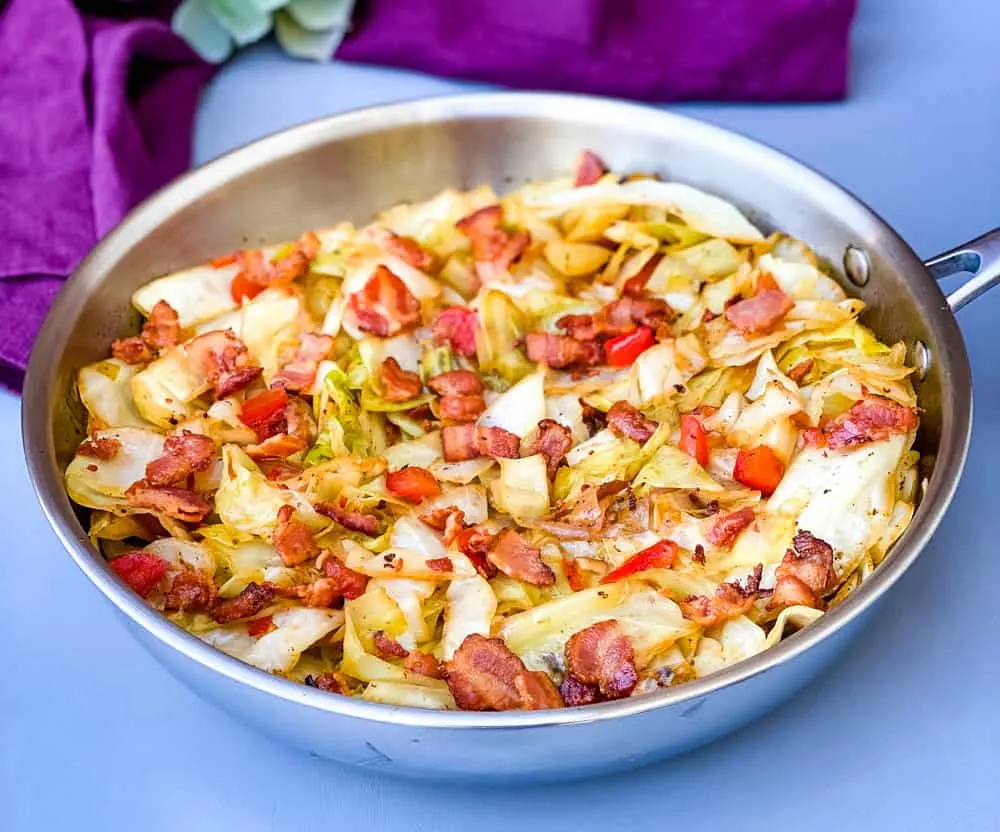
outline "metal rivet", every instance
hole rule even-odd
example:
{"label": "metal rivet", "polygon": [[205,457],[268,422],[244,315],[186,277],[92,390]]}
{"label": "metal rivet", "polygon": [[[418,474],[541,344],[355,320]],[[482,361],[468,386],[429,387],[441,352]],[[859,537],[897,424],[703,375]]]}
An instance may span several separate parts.
{"label": "metal rivet", "polygon": [[912,351],[912,363],[915,368],[917,379],[921,381],[925,379],[931,367],[931,353],[927,346],[921,341],[916,341],[913,346]]}
{"label": "metal rivet", "polygon": [[860,287],[866,285],[870,276],[870,262],[868,256],[865,251],[852,245],[846,248],[844,256],[844,266],[845,272],[850,280],[856,285]]}

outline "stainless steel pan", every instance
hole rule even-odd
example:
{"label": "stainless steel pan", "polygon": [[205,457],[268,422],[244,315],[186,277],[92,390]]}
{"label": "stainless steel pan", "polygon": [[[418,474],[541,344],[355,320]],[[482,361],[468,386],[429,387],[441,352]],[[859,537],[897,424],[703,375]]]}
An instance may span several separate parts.
{"label": "stainless steel pan", "polygon": [[[1000,230],[923,264],[905,242],[873,212],[829,180],[777,151],[721,129],[656,110],[598,99],[554,95],[484,94],[391,105],[315,121],[246,146],[179,179],[137,208],[80,265],[55,303],[35,347],[23,395],[23,432],[28,468],[45,513],[72,558],[119,611],[134,636],[176,676],[213,703],[277,737],[326,757],[399,774],[457,780],[533,781],[591,775],[665,758],[720,736],[777,706],[819,672],[858,631],[871,608],[911,564],[932,535],[954,494],[967,451],[972,419],[972,389],[967,355],[953,312],[1000,280]],[[864,319],[884,340],[904,339],[921,371],[920,400],[924,413],[918,443],[926,461],[927,491],[911,525],[877,573],[840,607],[775,648],[712,676],[672,690],[616,702],[551,712],[447,713],[397,708],[331,695],[270,676],[208,647],[148,607],[107,570],[64,492],[61,471],[82,435],[83,412],[72,391],[75,369],[105,356],[111,339],[136,330],[129,294],[148,278],[241,247],[293,238],[302,230],[345,217],[361,222],[392,203],[427,197],[444,188],[490,182],[498,189],[565,171],[581,147],[592,148],[618,170],[653,171],[703,188],[738,203],[763,229],[779,228],[806,241],[841,271],[846,286],[869,305]],[[933,279],[963,270],[975,277],[947,299]]]}

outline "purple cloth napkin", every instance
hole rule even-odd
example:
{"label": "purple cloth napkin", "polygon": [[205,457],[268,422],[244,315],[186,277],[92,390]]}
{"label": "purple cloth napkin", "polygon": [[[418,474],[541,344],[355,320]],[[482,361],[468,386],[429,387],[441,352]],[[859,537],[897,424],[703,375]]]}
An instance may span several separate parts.
{"label": "purple cloth napkin", "polygon": [[129,208],[189,166],[192,125],[198,93],[212,72],[158,19],[106,20],[82,15],[69,0],[11,0],[0,17],[0,384],[19,390],[34,337],[64,278],[99,239],[115,225]]}
{"label": "purple cloth napkin", "polygon": [[[130,207],[188,166],[193,115],[199,90],[211,73],[170,31],[163,19],[173,4],[168,0],[88,0],[87,5],[114,15],[105,19],[83,14],[67,0],[0,0],[0,383],[18,390],[35,334],[64,277]],[[381,0],[360,0],[354,30],[337,51],[337,59],[394,66],[524,88],[572,90],[656,101],[684,99],[751,100],[822,100],[842,97],[846,87],[849,28],[856,0]]]}
{"label": "purple cloth napkin", "polygon": [[847,92],[848,35],[857,0],[370,0],[361,3],[354,30],[336,52],[337,59],[414,69],[443,76],[475,79],[519,88],[579,91],[653,101],[692,99],[766,101],[788,100],[805,101],[839,99]]}

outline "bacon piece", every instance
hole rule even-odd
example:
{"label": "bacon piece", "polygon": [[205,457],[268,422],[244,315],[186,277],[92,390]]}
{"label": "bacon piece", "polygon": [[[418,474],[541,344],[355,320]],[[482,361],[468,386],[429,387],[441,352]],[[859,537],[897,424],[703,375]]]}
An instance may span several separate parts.
{"label": "bacon piece", "polygon": [[597,155],[588,150],[583,150],[577,158],[574,177],[574,187],[579,187],[595,184],[607,171],[605,165]]}
{"label": "bacon piece", "polygon": [[804,445],[810,447],[825,447],[826,443],[826,437],[821,428],[807,428],[802,431],[801,436]]}
{"label": "bacon piece", "polygon": [[122,448],[122,444],[119,440],[112,438],[99,438],[93,437],[83,441],[77,449],[77,454],[83,456],[91,457],[105,461],[107,461],[114,458]]}
{"label": "bacon piece", "polygon": [[401,279],[384,265],[379,264],[362,289],[349,297],[349,305],[355,316],[359,329],[381,337],[394,335],[420,322],[420,303]]}
{"label": "bacon piece", "polygon": [[813,368],[815,363],[813,359],[804,359],[789,369],[787,376],[798,385],[803,380]]}
{"label": "bacon piece", "polygon": [[480,209],[457,222],[456,227],[469,238],[478,276],[485,284],[503,273],[518,259],[530,243],[530,236],[524,231],[510,232],[502,227],[503,212],[501,205],[497,204]]}
{"label": "bacon piece", "polygon": [[184,348],[188,356],[206,375],[215,388],[216,398],[223,398],[244,387],[260,375],[262,369],[252,366],[247,345],[229,330],[214,330],[196,337],[187,343]]}
{"label": "bacon piece", "polygon": [[406,658],[409,652],[396,640],[381,630],[376,630],[373,634],[372,638],[374,647],[377,655],[384,659],[397,658]]}
{"label": "bacon piece", "polygon": [[779,289],[764,289],[748,299],[739,301],[726,308],[725,317],[734,327],[745,333],[760,333],[769,331],[785,317],[794,305],[794,300]]}
{"label": "bacon piece", "polygon": [[653,275],[657,267],[663,258],[663,254],[657,252],[648,260],[637,274],[626,280],[622,288],[622,292],[623,296],[638,298],[645,297],[646,286]]}
{"label": "bacon piece", "polygon": [[607,422],[610,429],[617,435],[630,438],[643,445],[655,432],[658,426],[656,422],[645,417],[632,405],[625,401],[618,401],[611,406],[607,413]]}
{"label": "bacon piece", "polygon": [[588,685],[580,681],[570,674],[565,674],[560,687],[560,692],[566,706],[572,707],[595,703],[600,700],[600,693],[597,685]]}
{"label": "bacon piece", "polygon": [[147,363],[153,360],[154,356],[153,352],[140,336],[132,336],[121,339],[115,339],[112,343],[111,350],[113,358],[131,365]]}
{"label": "bacon piece", "polygon": [[515,434],[502,428],[493,426],[476,426],[476,438],[477,444],[482,454],[494,459],[507,458],[515,459],[520,457],[520,438]]}
{"label": "bacon piece", "polygon": [[342,594],[336,580],[328,577],[323,577],[306,584],[296,586],[290,589],[277,589],[280,594],[300,599],[306,606],[316,608],[332,608],[340,601]]}
{"label": "bacon piece", "polygon": [[823,595],[830,586],[834,578],[834,552],[831,545],[807,531],[799,530],[793,539],[793,548],[788,550],[776,571],[776,584],[768,605],[769,610],[795,605],[803,605],[821,609]]}
{"label": "bacon piece", "polygon": [[599,342],[592,340],[581,340],[568,336],[563,336],[547,333],[528,333],[525,338],[527,355],[530,360],[540,363],[544,363],[553,369],[580,368],[598,365],[603,361],[603,348]]}
{"label": "bacon piece", "polygon": [[301,342],[292,359],[279,370],[272,380],[272,386],[280,386],[288,390],[300,392],[312,389],[320,363],[328,356],[334,345],[334,339],[329,335],[311,332],[303,333]]}
{"label": "bacon piece", "polygon": [[427,386],[435,393],[440,396],[471,396],[483,393],[483,387],[479,376],[474,372],[467,370],[453,370],[433,376],[427,382]]}
{"label": "bacon piece", "polygon": [[273,601],[276,593],[274,587],[268,584],[259,584],[251,581],[237,596],[227,599],[217,600],[213,607],[211,614],[216,621],[223,624],[239,619],[252,617],[259,613]]}
{"label": "bacon piece", "polygon": [[468,422],[475,421],[486,409],[486,404],[482,395],[449,395],[441,398],[438,404],[438,414],[440,419],[455,422]]}
{"label": "bacon piece", "polygon": [[209,503],[199,494],[193,491],[181,488],[149,485],[143,481],[138,481],[130,486],[125,492],[129,505],[139,508],[144,508],[184,522],[200,523],[211,510]]}
{"label": "bacon piece", "polygon": [[295,566],[318,556],[321,551],[312,536],[311,529],[301,520],[294,519],[294,508],[290,505],[284,505],[279,508],[277,515],[277,524],[272,535],[272,543],[282,560],[284,566]]}
{"label": "bacon piece", "polygon": [[379,532],[378,525],[378,519],[376,515],[350,511],[345,507],[332,502],[319,502],[314,507],[316,511],[330,518],[348,530],[359,532],[370,537],[378,536]]}
{"label": "bacon piece", "polygon": [[469,423],[460,425],[447,425],[442,427],[441,434],[444,461],[449,462],[458,462],[473,459],[481,456],[477,440],[477,425]]}
{"label": "bacon piece", "polygon": [[447,557],[442,557],[438,558],[430,559],[426,561],[427,567],[433,571],[442,572],[451,572],[454,568],[453,561]]}
{"label": "bacon piece", "polygon": [[348,600],[353,600],[361,596],[367,587],[368,577],[352,570],[345,565],[331,553],[325,552],[318,562],[325,575],[335,583],[340,594]]}
{"label": "bacon piece", "polygon": [[670,321],[673,311],[663,299],[645,297],[640,293],[636,296],[636,290],[630,289],[630,293],[606,305],[593,314],[566,315],[557,321],[556,325],[578,340],[588,341],[604,336],[621,335],[630,332],[638,326],[646,326],[654,330]]}
{"label": "bacon piece", "polygon": [[383,361],[380,371],[381,380],[384,390],[384,396],[388,401],[395,402],[407,401],[419,395],[422,387],[419,375],[415,372],[403,370],[398,363],[396,359],[390,356]]}
{"label": "bacon piece", "polygon": [[707,539],[714,545],[721,548],[727,548],[732,545],[738,535],[752,523],[755,517],[753,509],[746,507],[718,518],[706,535]]}
{"label": "bacon piece", "polygon": [[281,460],[265,458],[257,463],[269,481],[278,482],[293,478],[300,475],[304,469],[301,465]]}
{"label": "bacon piece", "polygon": [[471,634],[463,642],[450,661],[446,663],[444,672],[445,678],[458,706],[463,710],[496,711],[520,709],[536,709],[561,707],[563,703],[553,683],[544,673],[527,670],[520,658],[510,651],[501,639]]}
{"label": "bacon piece", "polygon": [[488,456],[495,459],[504,458],[519,458],[520,439],[514,434],[501,428],[492,426],[478,426],[473,424],[443,425],[441,432],[444,458],[446,462],[464,461],[482,456]]}
{"label": "bacon piece", "polygon": [[456,352],[466,356],[472,356],[476,354],[476,334],[479,324],[476,312],[467,308],[459,306],[452,306],[441,311],[435,320],[433,326],[433,339],[437,344],[449,343]]}
{"label": "bacon piece", "polygon": [[276,629],[273,620],[273,616],[268,615],[247,622],[246,627],[248,635],[256,639]]}
{"label": "bacon piece", "polygon": [[544,671],[533,671],[529,670],[515,677],[514,682],[515,688],[520,696],[522,709],[529,710],[537,710],[561,708],[565,704],[559,690],[549,676]]}
{"label": "bacon piece", "polygon": [[240,420],[254,431],[261,442],[273,436],[288,432],[287,413],[289,398],[287,393],[283,387],[277,387],[260,392],[248,398],[240,405],[239,414]]}
{"label": "bacon piece", "polygon": [[427,251],[415,240],[409,237],[398,235],[387,229],[379,229],[377,242],[388,252],[414,268],[427,271],[433,264],[433,256]]}
{"label": "bacon piece", "polygon": [[143,324],[141,336],[143,342],[153,350],[162,351],[180,342],[181,329],[178,314],[168,302],[160,300],[151,309],[149,319]]}
{"label": "bacon piece", "polygon": [[719,585],[713,596],[690,596],[679,603],[683,616],[705,628],[710,628],[722,623],[729,618],[744,614],[751,608],[758,595],[762,573],[762,566],[758,565],[742,586],[737,582],[726,582]]}
{"label": "bacon piece", "polygon": [[498,569],[487,559],[496,537],[480,526],[475,526],[458,531],[455,539],[456,547],[467,556],[482,576],[489,579],[496,575]]}
{"label": "bacon piece", "polygon": [[304,683],[308,686],[332,693],[344,695],[348,688],[340,673],[327,673],[320,674],[315,677],[308,675],[304,678]]}
{"label": "bacon piece", "polygon": [[256,460],[269,459],[284,459],[305,449],[308,445],[304,439],[285,433],[282,433],[269,437],[262,442],[246,446],[244,450],[250,457]]}
{"label": "bacon piece", "polygon": [[443,676],[443,670],[438,660],[431,655],[421,651],[411,650],[405,658],[404,662],[404,666],[407,671],[435,679],[441,679]]}
{"label": "bacon piece", "polygon": [[582,418],[591,436],[603,429],[606,423],[606,414],[598,409],[580,399],[579,402],[582,409]]}
{"label": "bacon piece", "polygon": [[146,482],[152,486],[170,486],[185,482],[192,474],[209,469],[216,452],[215,441],[210,437],[185,430],[179,435],[168,436],[164,441],[162,454],[146,465],[145,472]]}
{"label": "bacon piece", "polygon": [[175,576],[164,596],[163,607],[165,611],[177,611],[206,612],[211,609],[216,600],[217,590],[212,576],[200,570],[192,569],[186,569]]}
{"label": "bacon piece", "polygon": [[225,398],[244,388],[261,376],[263,371],[262,367],[245,367],[245,368],[224,374],[215,385],[215,394],[217,399]]}
{"label": "bacon piece", "polygon": [[456,539],[464,526],[464,512],[457,507],[452,506],[438,509],[419,517],[425,524],[438,531],[442,532],[443,539],[446,545],[451,545]]}
{"label": "bacon piece", "polygon": [[115,558],[108,562],[109,568],[114,572],[135,592],[143,598],[147,598],[152,591],[158,586],[168,570],[170,564],[164,559],[151,553],[143,551],[134,551]]}
{"label": "bacon piece", "polygon": [[565,654],[568,674],[584,684],[596,686],[604,699],[622,698],[631,694],[639,679],[634,659],[634,649],[616,620],[605,620],[590,626],[570,637],[565,646]]}
{"label": "bacon piece", "polygon": [[498,536],[488,556],[490,561],[505,574],[513,578],[535,586],[552,586],[556,578],[554,571],[542,560],[540,549],[530,545],[514,529],[504,529]]}
{"label": "bacon piece", "polygon": [[538,431],[532,449],[532,454],[540,454],[545,458],[548,477],[553,479],[561,462],[572,447],[572,433],[569,428],[552,419],[544,419],[538,423]]}
{"label": "bacon piece", "polygon": [[886,440],[893,434],[905,433],[917,429],[918,419],[915,409],[903,406],[885,397],[870,395],[858,401],[846,411],[822,427],[827,447],[834,450],[852,447],[869,442]]}

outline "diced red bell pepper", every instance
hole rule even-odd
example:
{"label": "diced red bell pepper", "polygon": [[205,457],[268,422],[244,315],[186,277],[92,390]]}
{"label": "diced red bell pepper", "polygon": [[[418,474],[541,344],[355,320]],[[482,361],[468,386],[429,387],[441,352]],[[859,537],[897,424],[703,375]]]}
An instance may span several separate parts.
{"label": "diced red bell pepper", "polygon": [[733,475],[735,480],[748,487],[759,491],[765,496],[770,496],[777,487],[783,476],[785,468],[782,462],[768,446],[759,446],[747,449],[742,449],[737,456]]}
{"label": "diced red bell pepper", "polygon": [[268,426],[283,416],[288,404],[287,391],[282,387],[275,387],[256,394],[245,400],[240,407],[240,418],[245,424],[256,432],[261,439],[269,437]]}
{"label": "diced red bell pepper", "polygon": [[163,578],[167,571],[169,564],[166,560],[156,555],[142,551],[135,551],[110,560],[109,567],[128,584],[130,588],[143,598],[147,598]]}
{"label": "diced red bell pepper", "polygon": [[236,303],[242,303],[244,298],[251,300],[267,288],[264,284],[259,283],[245,276],[241,271],[233,279],[231,285],[231,296]]}
{"label": "diced red bell pepper", "polygon": [[707,465],[709,460],[709,451],[706,433],[701,422],[695,415],[682,415],[680,421],[680,448],[699,463],[703,467]]}
{"label": "diced red bell pepper", "polygon": [[258,638],[275,629],[272,616],[268,615],[257,619],[252,620],[247,623],[247,631],[250,636],[254,638]]}
{"label": "diced red bell pepper", "polygon": [[429,471],[423,468],[415,466],[410,466],[394,472],[389,472],[386,476],[386,487],[389,492],[409,502],[420,504],[424,499],[438,496],[442,493],[439,483]]}
{"label": "diced red bell pepper", "polygon": [[670,540],[661,540],[628,559],[620,566],[604,576],[601,581],[602,584],[612,583],[637,573],[652,569],[662,568],[666,569],[671,568],[675,560],[678,549],[677,544]]}
{"label": "diced red bell pepper", "polygon": [[654,345],[655,339],[653,332],[649,327],[641,326],[631,331],[612,338],[605,343],[605,349],[606,363],[611,366],[623,367],[632,364],[638,357],[643,352]]}
{"label": "diced red bell pepper", "polygon": [[214,268],[219,269],[227,267],[238,262],[238,254],[234,252],[229,254],[217,257],[210,260],[210,265]]}

